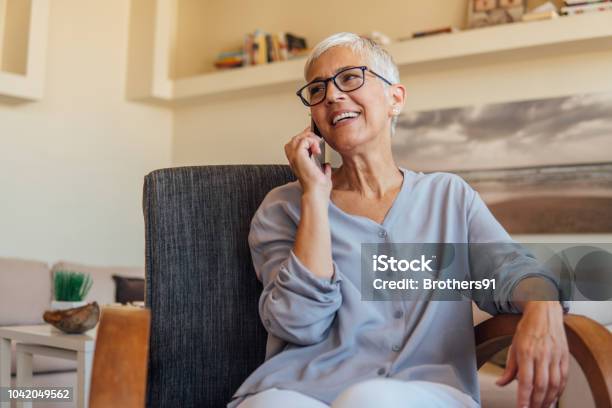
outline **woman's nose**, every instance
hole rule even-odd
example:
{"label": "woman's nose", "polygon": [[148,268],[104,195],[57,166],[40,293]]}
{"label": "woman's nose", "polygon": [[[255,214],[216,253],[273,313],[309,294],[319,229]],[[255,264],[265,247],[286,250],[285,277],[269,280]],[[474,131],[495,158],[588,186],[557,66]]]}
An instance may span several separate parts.
{"label": "woman's nose", "polygon": [[327,86],[326,89],[326,95],[325,99],[327,103],[332,103],[337,100],[337,99],[345,96],[345,93],[338,88],[335,84],[334,81],[329,81]]}

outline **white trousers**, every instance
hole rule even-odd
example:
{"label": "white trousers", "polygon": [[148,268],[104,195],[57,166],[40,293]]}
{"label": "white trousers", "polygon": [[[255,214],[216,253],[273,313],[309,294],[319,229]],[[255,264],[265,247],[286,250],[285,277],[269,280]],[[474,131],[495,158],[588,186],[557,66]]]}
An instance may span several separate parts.
{"label": "white trousers", "polygon": [[[478,408],[479,406],[470,396],[452,387],[442,384],[424,381],[401,381],[387,378],[385,379],[374,379],[354,384],[346,389],[333,401],[331,408],[409,408],[413,407],[424,408],[450,408],[454,407],[469,408]],[[237,408],[285,408],[289,406],[293,408],[330,408],[325,403],[295,391],[272,388],[253,395],[245,399]]]}

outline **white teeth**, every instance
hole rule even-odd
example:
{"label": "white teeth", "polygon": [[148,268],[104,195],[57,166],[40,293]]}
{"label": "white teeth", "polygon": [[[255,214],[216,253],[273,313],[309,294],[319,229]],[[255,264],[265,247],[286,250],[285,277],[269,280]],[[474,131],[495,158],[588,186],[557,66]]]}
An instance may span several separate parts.
{"label": "white teeth", "polygon": [[357,112],[345,112],[343,113],[338,115],[334,117],[332,121],[333,125],[334,125],[340,120],[349,117],[356,117],[360,114]]}

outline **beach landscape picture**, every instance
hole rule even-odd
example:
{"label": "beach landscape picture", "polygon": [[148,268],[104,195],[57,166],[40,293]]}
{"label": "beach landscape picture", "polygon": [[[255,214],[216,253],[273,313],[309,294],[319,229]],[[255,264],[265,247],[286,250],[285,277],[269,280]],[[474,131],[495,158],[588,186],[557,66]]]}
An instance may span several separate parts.
{"label": "beach landscape picture", "polygon": [[412,170],[425,172],[444,171],[457,174],[463,178],[478,192],[497,219],[511,233],[612,233],[612,93],[574,95],[563,97],[408,113],[400,116],[393,142],[393,154],[399,164]]}

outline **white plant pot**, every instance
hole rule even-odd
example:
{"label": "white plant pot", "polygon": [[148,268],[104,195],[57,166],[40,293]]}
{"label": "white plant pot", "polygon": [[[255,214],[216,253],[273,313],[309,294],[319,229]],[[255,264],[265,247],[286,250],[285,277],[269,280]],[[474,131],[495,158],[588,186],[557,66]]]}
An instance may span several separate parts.
{"label": "white plant pot", "polygon": [[63,310],[75,308],[83,306],[84,306],[88,303],[85,301],[52,301],[51,304],[51,309],[54,310]]}

